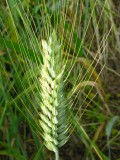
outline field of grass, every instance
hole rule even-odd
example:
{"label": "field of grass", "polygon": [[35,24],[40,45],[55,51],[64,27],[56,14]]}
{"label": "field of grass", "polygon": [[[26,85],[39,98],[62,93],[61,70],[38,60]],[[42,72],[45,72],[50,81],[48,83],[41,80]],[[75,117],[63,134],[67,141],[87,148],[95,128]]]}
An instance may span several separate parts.
{"label": "field of grass", "polygon": [[118,0],[1,0],[0,3],[0,160],[91,160],[120,160],[120,1]]}

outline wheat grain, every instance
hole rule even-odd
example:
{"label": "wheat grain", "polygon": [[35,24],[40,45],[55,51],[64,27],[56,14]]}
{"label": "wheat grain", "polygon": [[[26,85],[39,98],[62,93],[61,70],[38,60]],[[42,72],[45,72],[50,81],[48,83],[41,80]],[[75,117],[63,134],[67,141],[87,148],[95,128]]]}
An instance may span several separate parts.
{"label": "wheat grain", "polygon": [[41,107],[40,118],[39,123],[40,121],[40,125],[43,130],[43,136],[45,145],[48,149],[52,151],[57,152],[59,147],[63,146],[67,140],[67,113],[65,105],[65,100],[63,88],[63,75],[65,68],[62,59],[62,51],[61,46],[58,42],[57,37],[55,32],[54,30],[52,34],[49,38],[48,42],[42,40],[43,63],[41,66],[42,66],[41,75],[39,81],[40,81],[41,89],[41,93],[42,101],[40,107]]}

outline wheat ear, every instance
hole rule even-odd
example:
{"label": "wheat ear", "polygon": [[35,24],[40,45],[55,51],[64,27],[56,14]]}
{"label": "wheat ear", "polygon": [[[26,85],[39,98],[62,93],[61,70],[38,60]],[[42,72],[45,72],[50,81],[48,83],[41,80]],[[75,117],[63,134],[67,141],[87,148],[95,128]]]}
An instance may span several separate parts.
{"label": "wheat ear", "polygon": [[66,143],[67,139],[67,114],[66,110],[64,94],[63,89],[63,75],[65,67],[64,67],[62,58],[62,50],[60,45],[57,40],[57,36],[54,30],[52,34],[49,38],[48,43],[44,40],[42,40],[43,64],[42,64],[40,80],[42,101],[40,106],[41,110],[40,115],[40,120],[39,120],[43,133],[44,143],[46,147],[50,150],[55,152],[56,154],[56,159],[58,159],[58,148],[62,146]]}

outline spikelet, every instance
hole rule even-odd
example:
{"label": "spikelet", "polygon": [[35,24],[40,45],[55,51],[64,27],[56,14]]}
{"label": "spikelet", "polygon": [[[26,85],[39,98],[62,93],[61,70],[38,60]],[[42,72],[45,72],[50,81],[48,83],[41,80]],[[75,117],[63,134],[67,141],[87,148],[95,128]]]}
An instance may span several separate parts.
{"label": "spikelet", "polygon": [[57,149],[65,144],[67,140],[67,129],[68,131],[67,124],[67,113],[66,109],[65,102],[63,87],[63,76],[65,67],[64,67],[63,63],[62,50],[60,45],[57,40],[57,36],[54,30],[52,34],[49,38],[48,43],[44,40],[42,40],[43,64],[41,70],[41,75],[39,81],[40,81],[41,89],[41,95],[42,101],[40,105],[41,112],[39,113],[40,117],[39,123],[43,131],[43,137],[45,145],[49,150],[56,152]]}

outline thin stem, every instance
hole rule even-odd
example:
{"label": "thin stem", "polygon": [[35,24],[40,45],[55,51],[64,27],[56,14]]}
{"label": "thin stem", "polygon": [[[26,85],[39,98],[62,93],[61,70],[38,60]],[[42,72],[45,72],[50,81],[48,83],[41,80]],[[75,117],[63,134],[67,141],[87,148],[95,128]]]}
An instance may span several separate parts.
{"label": "thin stem", "polygon": [[55,160],[59,160],[59,151],[58,148],[55,152]]}
{"label": "thin stem", "polygon": [[111,154],[110,145],[109,136],[107,136],[107,143],[109,156],[109,160],[111,160]]}

